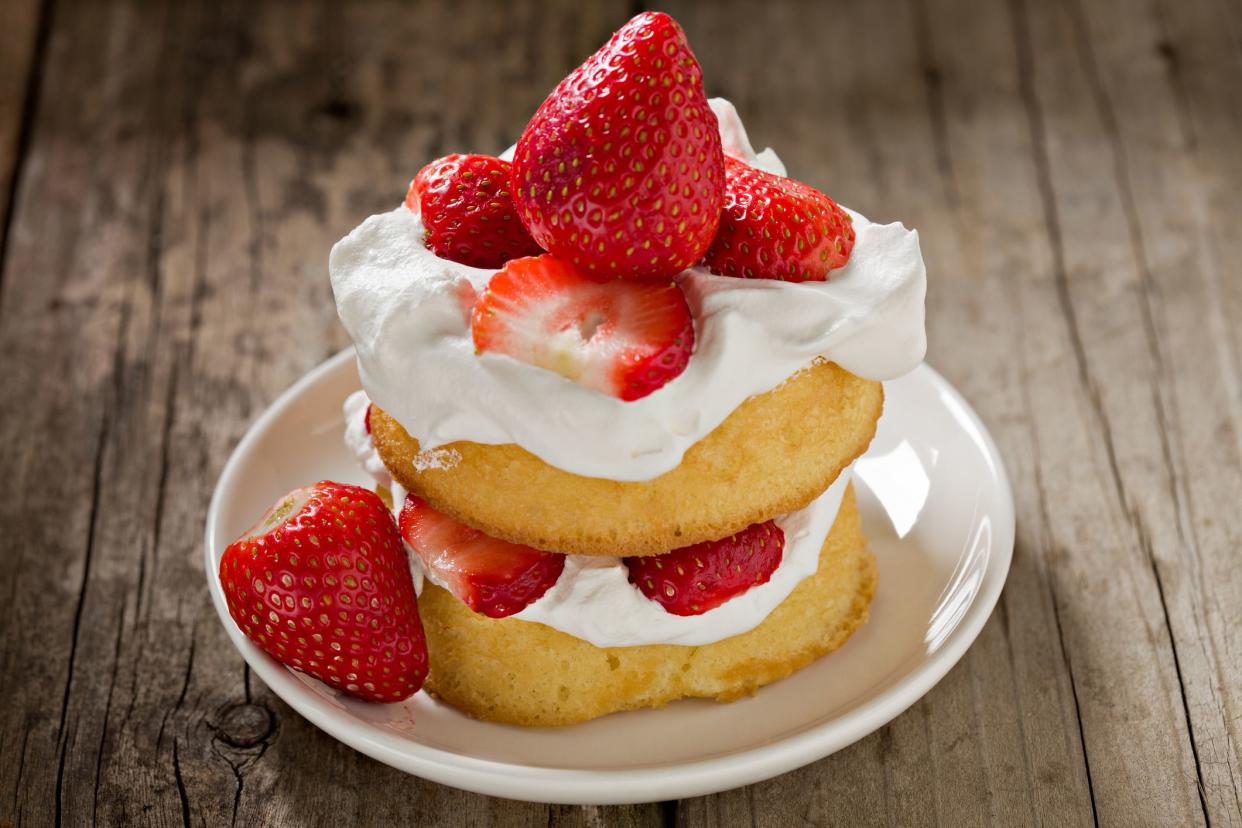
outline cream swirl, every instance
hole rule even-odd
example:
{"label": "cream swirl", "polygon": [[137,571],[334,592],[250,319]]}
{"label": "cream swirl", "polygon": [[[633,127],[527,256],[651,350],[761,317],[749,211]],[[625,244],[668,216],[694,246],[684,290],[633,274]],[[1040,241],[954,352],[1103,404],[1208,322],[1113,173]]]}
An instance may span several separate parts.
{"label": "cream swirl", "polygon": [[[640,400],[625,402],[500,353],[475,354],[467,312],[475,294],[485,286],[493,273],[438,258],[425,247],[419,215],[403,207],[370,218],[334,246],[329,261],[338,314],[356,346],[361,379],[368,394],[428,449],[461,440],[487,444],[516,443],[552,466],[580,475],[623,481],[648,480],[677,467],[687,449],[707,435],[748,397],[771,390],[817,357],[824,357],[861,376],[882,381],[906,373],[922,360],[926,347],[923,305],[927,279],[916,233],[898,224],[880,225],[852,212],[857,239],[849,262],[826,282],[795,283],[718,276],[696,267],[676,277],[686,295],[696,326],[696,349],[682,375]],[[771,149],[755,154],[731,103],[714,100],[725,151],[769,172],[784,174],[784,168]]]}

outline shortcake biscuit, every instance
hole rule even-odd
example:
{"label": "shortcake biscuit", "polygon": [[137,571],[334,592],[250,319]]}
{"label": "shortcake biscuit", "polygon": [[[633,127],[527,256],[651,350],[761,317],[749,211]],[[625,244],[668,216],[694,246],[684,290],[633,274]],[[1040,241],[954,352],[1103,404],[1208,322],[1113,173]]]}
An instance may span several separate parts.
{"label": "shortcake biscuit", "polygon": [[785,677],[843,644],[866,619],[877,582],[877,569],[860,527],[860,518],[851,485],[822,548],[818,571],[802,582],[764,621],[748,632],[702,646],[658,645],[604,648],[540,624],[512,618],[494,619],[474,612],[448,592],[428,582],[418,601],[430,655],[431,671],[425,687],[436,696],[477,718],[528,726],[567,725],[622,710],[661,705],[685,697],[704,697],[726,702],[754,692],[761,686]]}
{"label": "shortcake biscuit", "polygon": [[676,469],[648,481],[624,482],[579,476],[548,465],[518,446],[456,442],[436,450],[433,463],[420,454],[420,445],[396,421],[376,406],[370,419],[374,444],[393,478],[445,514],[498,538],[546,550],[589,555],[651,555],[733,534],[749,526],[803,508],[823,492],[845,467],[868,448],[883,406],[882,384],[863,379],[830,362],[817,361],[774,389],[746,400],[707,436],[689,449]]}

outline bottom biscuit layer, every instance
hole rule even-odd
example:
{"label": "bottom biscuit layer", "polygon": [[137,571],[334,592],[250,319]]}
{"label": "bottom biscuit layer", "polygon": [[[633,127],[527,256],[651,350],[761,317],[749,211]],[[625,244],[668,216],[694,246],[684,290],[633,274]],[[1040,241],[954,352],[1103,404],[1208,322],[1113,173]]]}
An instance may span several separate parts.
{"label": "bottom biscuit layer", "polygon": [[621,710],[662,705],[684,697],[705,697],[727,702],[755,692],[759,687],[785,677],[841,645],[866,619],[877,581],[875,559],[868,551],[851,485],[823,547],[817,572],[801,583],[759,626],[744,634],[699,647],[668,645],[602,648],[540,624],[512,619],[494,619],[475,613],[444,590],[428,583],[418,602],[430,653],[431,672],[425,685],[431,693],[477,718],[529,726],[546,726],[576,723]]}

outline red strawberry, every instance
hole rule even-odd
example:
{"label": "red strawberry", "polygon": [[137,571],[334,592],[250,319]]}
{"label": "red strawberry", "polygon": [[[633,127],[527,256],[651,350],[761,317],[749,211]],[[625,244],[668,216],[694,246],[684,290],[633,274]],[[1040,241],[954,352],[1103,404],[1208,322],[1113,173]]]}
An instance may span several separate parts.
{"label": "red strawberry", "polygon": [[617,281],[602,283],[585,278],[572,266],[550,255],[512,261],[493,277],[474,308],[472,325],[475,347],[479,352],[494,351],[559,373],[583,385],[629,401],[646,396],[683,372],[694,345],[694,332],[689,310],[680,288],[672,283]]}
{"label": "red strawberry", "polygon": [[851,217],[828,196],[801,182],[763,172],[731,157],[726,162],[726,189],[723,213],[718,233],[705,257],[705,262],[712,272],[720,275],[793,281],[822,281],[828,278],[829,271],[845,266],[856,239]]}
{"label": "red strawberry", "polygon": [[530,121],[517,144],[513,165],[513,192],[519,214],[538,244],[596,278],[629,277],[666,279],[701,259],[718,226],[724,187],[723,157],[717,122],[703,93],[701,69],[679,25],[667,14],[650,12],[635,16],[600,49],[556,87]]}
{"label": "red strawberry", "polygon": [[767,582],[781,561],[784,544],[784,532],[772,521],[753,525],[735,535],[720,540],[704,542],[672,551],[661,555],[623,558],[631,581],[649,598],[659,603],[670,613],[684,616],[701,614],[756,585]]}
{"label": "red strawberry", "polygon": [[474,611],[495,618],[503,618],[518,612],[539,598],[557,581],[564,567],[565,556],[493,538],[440,513],[416,496],[408,495],[399,518],[401,534],[418,555],[427,569],[440,581],[448,584],[451,592]]}
{"label": "red strawberry", "polygon": [[325,481],[291,492],[275,504],[249,532],[226,548],[220,563],[220,577],[230,615],[249,639],[283,664],[301,670],[341,690],[370,702],[396,702],[409,697],[421,687],[428,671],[427,650],[406,553],[391,515],[377,495],[360,487]]}
{"label": "red strawberry", "polygon": [[454,154],[437,160],[422,168],[413,180],[406,198],[406,207],[419,210],[423,219],[428,247],[440,257],[478,268],[498,268],[510,259],[542,253],[517,216],[509,189],[511,172],[509,163],[491,156]]}
{"label": "red strawberry", "polygon": [[371,419],[372,415],[373,403],[369,403],[365,411],[364,418],[364,426],[365,430],[368,435],[372,433]]}

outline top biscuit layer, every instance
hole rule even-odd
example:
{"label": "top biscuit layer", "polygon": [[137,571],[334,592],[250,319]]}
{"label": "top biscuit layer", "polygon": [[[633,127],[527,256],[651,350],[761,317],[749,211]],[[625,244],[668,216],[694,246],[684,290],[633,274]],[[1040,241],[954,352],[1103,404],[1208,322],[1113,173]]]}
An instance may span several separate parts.
{"label": "top biscuit layer", "polygon": [[703,440],[689,449],[681,463],[670,472],[645,482],[622,482],[578,476],[550,466],[516,445],[486,445],[461,441],[440,448],[436,456],[454,459],[451,463],[428,463],[419,458],[420,446],[394,419],[376,407],[371,417],[373,441],[394,479],[437,509],[493,536],[547,550],[586,555],[651,555],[733,534],[748,526],[802,508],[824,491],[847,465],[864,452],[872,438],[883,404],[882,384],[860,378],[834,364],[821,361],[802,370],[774,390],[748,399]]}

